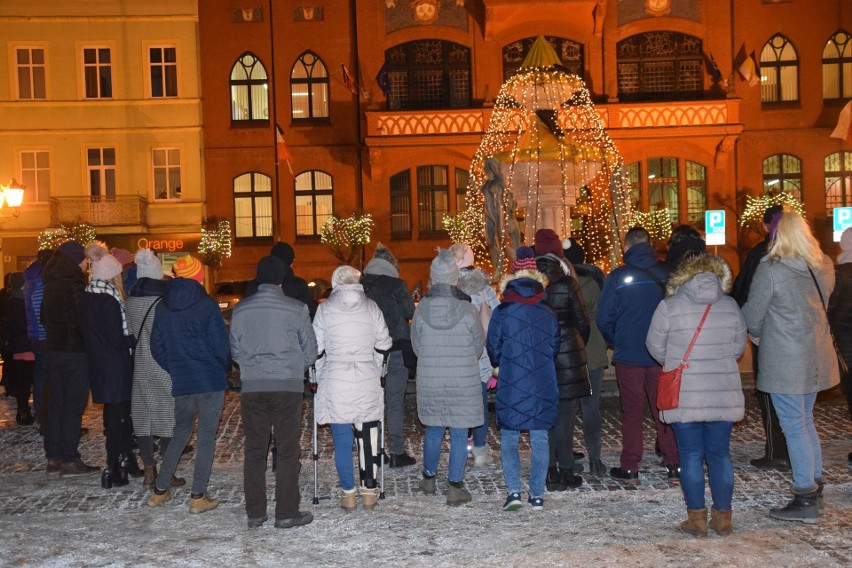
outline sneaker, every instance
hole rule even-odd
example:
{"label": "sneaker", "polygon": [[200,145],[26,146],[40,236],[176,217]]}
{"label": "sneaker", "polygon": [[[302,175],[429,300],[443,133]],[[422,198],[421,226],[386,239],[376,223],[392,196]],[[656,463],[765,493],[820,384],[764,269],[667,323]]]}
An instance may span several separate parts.
{"label": "sneaker", "polygon": [[156,487],[149,497],[147,501],[147,505],[152,508],[156,507],[172,498],[172,494],[171,489],[167,489],[167,490],[161,493]]}
{"label": "sneaker", "polygon": [[58,459],[48,459],[47,461],[46,470],[45,470],[48,475],[59,475],[61,468],[61,461]]}
{"label": "sneaker", "polygon": [[521,509],[523,505],[522,504],[520,493],[515,492],[509,494],[503,506],[503,511],[517,511]]}
{"label": "sneaker", "polygon": [[528,501],[527,501],[533,510],[543,510],[544,506],[544,502],[542,497],[537,497],[529,496]]}
{"label": "sneaker", "polygon": [[63,477],[68,477],[93,474],[100,471],[100,468],[96,466],[91,466],[86,464],[79,458],[72,462],[62,462],[60,466],[60,475]]}
{"label": "sneaker", "polygon": [[399,454],[391,454],[389,461],[389,468],[399,468],[414,465],[417,463],[416,459],[411,456],[405,452]]}
{"label": "sneaker", "polygon": [[640,483],[637,471],[627,470],[620,467],[613,467],[610,471],[610,477],[616,480],[628,483],[629,484],[636,485]]}
{"label": "sneaker", "polygon": [[263,517],[257,518],[248,518],[247,523],[248,528],[258,528],[262,526],[269,518],[265,515]]}
{"label": "sneaker", "polygon": [[436,486],[435,476],[428,477],[425,474],[418,484],[420,490],[426,495],[436,495],[437,491]]}
{"label": "sneaker", "polygon": [[274,526],[277,528],[291,528],[299,526],[303,526],[309,524],[313,521],[313,514],[310,512],[306,512],[298,511],[296,515],[293,517],[281,519],[276,519]]}
{"label": "sneaker", "polygon": [[191,498],[189,504],[189,513],[194,514],[199,514],[214,509],[218,506],[219,502],[218,500],[209,498],[206,493],[197,498]]}
{"label": "sneaker", "polygon": [[671,464],[666,466],[667,474],[667,481],[671,484],[680,484],[680,468],[679,464]]}

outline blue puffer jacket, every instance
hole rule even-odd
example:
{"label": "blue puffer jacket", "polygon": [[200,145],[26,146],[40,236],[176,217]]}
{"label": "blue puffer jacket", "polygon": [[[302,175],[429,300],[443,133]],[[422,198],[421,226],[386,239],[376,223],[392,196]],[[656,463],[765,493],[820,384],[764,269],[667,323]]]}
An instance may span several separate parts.
{"label": "blue puffer jacket", "polygon": [[658,366],[645,347],[645,341],[652,317],[664,294],[663,287],[644,271],[647,270],[654,274],[660,282],[665,283],[669,273],[667,266],[659,261],[653,248],[650,243],[643,242],[630,247],[624,256],[625,264],[613,270],[606,278],[599,302],[596,322],[606,342],[613,347],[613,362],[639,366]]}
{"label": "blue puffer jacket", "polygon": [[554,360],[559,350],[560,334],[556,316],[552,309],[542,302],[546,278],[536,271],[523,270],[507,277],[500,284],[504,295],[503,302],[493,312],[487,335],[487,350],[493,366],[499,366],[499,377],[496,394],[496,408],[497,422],[500,427],[512,430],[549,430],[556,424],[559,397]]}
{"label": "blue puffer jacket", "polygon": [[223,318],[215,301],[209,297],[201,284],[191,279],[175,278],[167,282],[163,300],[157,305],[151,336],[151,353],[159,365],[168,372],[172,380],[172,393],[173,397],[227,390],[226,374],[230,365],[230,349],[228,336]]}

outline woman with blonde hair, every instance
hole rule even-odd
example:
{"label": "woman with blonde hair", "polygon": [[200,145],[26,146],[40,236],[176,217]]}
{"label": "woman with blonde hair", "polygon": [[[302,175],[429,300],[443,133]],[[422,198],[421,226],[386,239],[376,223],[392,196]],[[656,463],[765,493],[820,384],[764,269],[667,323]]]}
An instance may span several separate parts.
{"label": "woman with blonde hair", "polygon": [[760,346],[757,388],[770,394],[787,441],[793,477],[793,499],[786,507],[770,510],[770,517],[814,524],[821,511],[822,477],[822,457],[820,441],[813,422],[813,410],[817,393],[839,384],[839,371],[826,313],[826,306],[835,284],[835,276],[831,260],[824,254],[805,220],[795,212],[785,210],[778,223],[775,237],[755,273],[747,302],[743,307],[743,313],[751,339]]}

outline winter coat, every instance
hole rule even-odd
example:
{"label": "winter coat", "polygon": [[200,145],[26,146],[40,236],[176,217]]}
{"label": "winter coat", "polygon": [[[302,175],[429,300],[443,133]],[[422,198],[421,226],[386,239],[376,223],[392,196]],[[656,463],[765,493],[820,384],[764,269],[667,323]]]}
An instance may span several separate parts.
{"label": "winter coat", "polygon": [[[759,340],[759,373],[757,379],[757,390],[770,393],[791,394],[809,394],[830,388],[839,383],[839,373],[836,355],[830,335],[826,312],[807,266],[803,260],[796,258],[784,258],[772,261],[765,257],[757,268],[743,312],[749,333]],[[835,279],[833,264],[824,254],[820,265],[812,269],[826,303],[834,287]]]}
{"label": "winter coat", "polygon": [[[490,286],[490,277],[481,269],[468,267],[460,269],[459,276],[458,289],[470,297],[472,306],[480,313],[480,321],[483,322],[482,314],[486,312],[489,318],[500,302],[495,290]],[[493,371],[487,351],[484,347],[479,359],[480,378],[483,383],[487,382],[493,375]],[[483,305],[487,306],[487,310],[483,312]],[[488,332],[485,326],[483,332]]]}
{"label": "winter coat", "polygon": [[660,410],[661,420],[666,423],[685,422],[740,421],[744,415],[744,398],[737,360],[744,351],[746,343],[745,322],[735,300],[724,293],[731,287],[732,276],[729,266],[719,257],[703,255],[697,259],[684,261],[668,279],[667,296],[656,308],[646,339],[646,346],[651,355],[667,370],[676,368],[682,359],[708,304],[711,308],[687,360],[688,367],[683,372],[678,406],[674,410]]}
{"label": "winter coat", "polygon": [[122,319],[122,306],[113,296],[103,293],[87,292],[83,294],[81,305],[81,328],[88,361],[88,373],[93,402],[111,404],[115,403],[130,402],[133,378],[133,359],[131,354],[132,338],[124,334]]}
{"label": "winter coat", "polygon": [[192,279],[175,278],[167,281],[163,299],[155,309],[155,317],[151,335],[151,352],[158,364],[169,373],[172,380],[172,393],[173,397],[227,390],[226,375],[231,366],[229,341],[223,317],[216,302],[209,297],[201,284]]}
{"label": "winter coat", "polygon": [[347,284],[334,287],[328,299],[319,306],[313,324],[319,355],[316,365],[318,388],[315,401],[315,408],[318,424],[330,423],[345,424],[376,421],[383,416],[383,391],[380,380],[383,356],[380,351],[388,351],[393,344],[379,306],[365,295],[361,284]]}
{"label": "winter coat", "polygon": [[242,383],[241,392],[303,392],[305,371],[316,362],[317,347],[308,309],[303,303],[295,299],[286,297],[280,287],[272,284],[260,284],[257,293],[235,305],[230,326],[231,357],[239,364]]}
{"label": "winter coat", "polygon": [[560,262],[552,255],[536,257],[537,268],[548,278],[549,283],[545,289],[544,303],[551,307],[556,314],[560,332],[560,348],[555,360],[556,374],[560,400],[569,400],[589,396],[591,389],[587,366],[586,344],[590,334],[590,323],[578,282],[575,278],[565,275]]}
{"label": "winter coat", "polygon": [[28,333],[25,303],[24,299],[12,296],[8,300],[6,308],[6,317],[0,335],[3,339],[4,343],[2,346],[3,353],[14,354],[29,352],[33,351],[31,339],[28,337]]}
{"label": "winter coat", "polygon": [[484,347],[485,337],[478,311],[468,300],[461,299],[455,287],[448,284],[433,284],[416,309],[412,325],[412,345],[418,357],[417,374],[417,403],[419,419],[424,425],[457,428],[473,428],[483,425],[483,407],[479,361]]}
{"label": "winter coat", "polygon": [[[305,304],[308,308],[310,317],[313,321],[317,308],[317,305],[312,296],[306,281],[294,274],[291,266],[285,266],[285,279],[281,287],[285,296],[296,299]],[[246,298],[256,293],[258,288],[258,284],[257,280],[251,280],[246,284],[244,296]]]}
{"label": "winter coat", "polygon": [[603,279],[595,275],[603,273],[595,265],[579,264],[575,266],[578,276],[584,304],[590,320],[590,328],[589,339],[586,345],[587,366],[590,371],[607,368],[609,364],[609,359],[607,351],[607,345],[599,329],[595,320],[597,313],[603,283]]}
{"label": "winter coat", "polygon": [[367,265],[363,273],[362,284],[365,294],[376,303],[382,312],[390,335],[393,341],[392,351],[410,349],[410,326],[409,321],[413,318],[415,307],[413,300],[404,281],[399,278],[398,270],[389,262],[381,258],[373,258]]}
{"label": "winter coat", "polygon": [[[645,348],[645,339],[654,311],[664,295],[664,284],[668,275],[668,268],[658,260],[655,252],[650,243],[640,242],[630,247],[624,256],[625,264],[613,270],[606,279],[599,303],[596,321],[604,338],[613,348],[612,362],[645,367],[658,365]],[[663,285],[654,280],[646,271],[650,271]]]}
{"label": "winter coat", "polygon": [[24,271],[25,284],[24,285],[24,300],[26,308],[27,328],[28,335],[32,341],[44,341],[46,338],[46,331],[40,320],[39,316],[43,299],[44,283],[41,276],[43,265],[42,261],[37,259],[30,264]]}
{"label": "winter coat", "polygon": [[755,272],[762,258],[766,256],[769,244],[769,235],[766,235],[763,241],[756,244],[748,253],[739,273],[734,281],[731,294],[741,308],[747,301]]}
{"label": "winter coat", "polygon": [[84,347],[80,327],[80,306],[87,282],[86,275],[77,264],[60,251],[56,251],[44,267],[42,274],[44,289],[40,319],[46,330],[45,350],[52,351],[83,353]]}
{"label": "winter coat", "polygon": [[512,430],[549,430],[556,424],[559,396],[554,359],[559,352],[561,340],[559,326],[554,311],[542,301],[547,278],[537,271],[521,270],[504,278],[500,285],[504,300],[492,315],[487,335],[487,350],[493,366],[500,367],[496,393],[496,412],[498,426]]}
{"label": "winter coat", "polygon": [[172,437],[175,424],[174,407],[171,376],[156,362],[151,352],[151,337],[156,315],[156,307],[161,301],[166,288],[166,281],[147,278],[141,278],[136,281],[125,303],[128,328],[137,340],[134,356],[133,377],[133,384],[131,400],[131,413],[134,431],[137,436],[149,436]]}
{"label": "winter coat", "polygon": [[852,263],[845,263],[835,266],[835,286],[829,301],[828,315],[832,331],[836,340],[838,348],[843,355],[848,365],[852,365]]}

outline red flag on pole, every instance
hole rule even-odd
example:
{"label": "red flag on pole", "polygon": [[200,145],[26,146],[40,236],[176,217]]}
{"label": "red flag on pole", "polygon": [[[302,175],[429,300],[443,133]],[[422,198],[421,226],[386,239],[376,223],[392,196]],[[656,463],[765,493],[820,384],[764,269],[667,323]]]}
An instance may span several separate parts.
{"label": "red flag on pole", "polygon": [[287,162],[288,168],[292,175],[293,171],[291,163],[293,157],[288,147],[281,128],[278,124],[275,125],[276,131],[277,153],[277,161],[279,162],[283,160]]}
{"label": "red flag on pole", "polygon": [[358,88],[357,83],[355,79],[351,74],[345,64],[342,64],[343,81],[352,94],[358,95]]}

